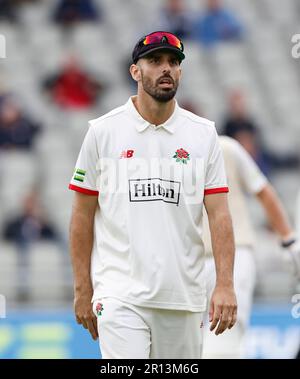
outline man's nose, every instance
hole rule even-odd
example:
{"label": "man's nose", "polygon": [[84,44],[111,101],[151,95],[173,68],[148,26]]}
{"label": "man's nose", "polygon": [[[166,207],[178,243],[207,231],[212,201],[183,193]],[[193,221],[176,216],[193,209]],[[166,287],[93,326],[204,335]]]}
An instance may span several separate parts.
{"label": "man's nose", "polygon": [[163,65],[163,71],[164,75],[166,73],[170,73],[171,71],[171,67],[169,63],[170,62],[165,62]]}

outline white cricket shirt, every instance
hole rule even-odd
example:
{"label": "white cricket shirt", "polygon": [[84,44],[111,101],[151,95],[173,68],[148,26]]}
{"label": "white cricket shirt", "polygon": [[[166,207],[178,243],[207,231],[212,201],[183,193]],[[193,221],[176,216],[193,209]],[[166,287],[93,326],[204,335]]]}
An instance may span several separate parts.
{"label": "white cricket shirt", "polygon": [[[260,192],[266,185],[268,181],[256,164],[252,158],[242,146],[235,140],[226,136],[219,136],[220,144],[223,154],[228,183],[230,188],[230,192],[228,198],[229,207],[232,219],[236,247],[248,247],[253,248],[255,243],[254,232],[248,208],[248,203],[247,195],[253,196]],[[211,240],[207,216],[204,212],[204,236],[205,250],[208,255],[212,254]]]}
{"label": "white cricket shirt", "polygon": [[91,274],[94,291],[93,300],[108,297],[113,297],[132,304],[141,306],[168,309],[187,310],[195,312],[204,311],[206,306],[205,280],[203,271],[204,261],[204,249],[202,239],[202,220],[203,200],[205,195],[228,191],[222,156],[214,123],[182,109],[176,104],[173,114],[164,124],[155,127],[141,117],[130,98],[126,104],[97,119],[90,121],[90,126],[80,152],[69,188],[86,194],[98,196],[99,205],[95,217],[95,239],[92,253]]}

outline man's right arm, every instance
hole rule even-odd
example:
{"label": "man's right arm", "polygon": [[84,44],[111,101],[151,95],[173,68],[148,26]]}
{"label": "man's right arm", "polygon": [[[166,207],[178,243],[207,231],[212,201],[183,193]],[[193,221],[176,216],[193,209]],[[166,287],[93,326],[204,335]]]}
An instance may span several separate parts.
{"label": "man's right arm", "polygon": [[94,218],[98,203],[98,197],[75,192],[70,227],[70,252],[73,269],[74,279],[74,307],[77,322],[83,325],[84,328],[88,329],[95,341],[98,337],[97,326],[97,321],[92,309],[91,301],[93,294],[92,284],[90,274],[91,258],[91,254],[93,246],[94,236]]}

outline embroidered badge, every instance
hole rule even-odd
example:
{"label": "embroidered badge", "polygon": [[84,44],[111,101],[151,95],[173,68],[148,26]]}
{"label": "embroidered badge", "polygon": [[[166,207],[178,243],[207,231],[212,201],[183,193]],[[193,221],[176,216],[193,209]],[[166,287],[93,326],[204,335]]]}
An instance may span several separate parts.
{"label": "embroidered badge", "polygon": [[182,162],[183,164],[187,164],[187,161],[190,160],[189,154],[190,155],[187,151],[182,148],[181,148],[177,150],[176,149],[175,156],[174,154],[173,158],[176,158],[176,162]]}
{"label": "embroidered badge", "polygon": [[96,308],[96,312],[98,316],[101,316],[102,314],[103,309],[104,311],[103,305],[101,303],[97,303]]}

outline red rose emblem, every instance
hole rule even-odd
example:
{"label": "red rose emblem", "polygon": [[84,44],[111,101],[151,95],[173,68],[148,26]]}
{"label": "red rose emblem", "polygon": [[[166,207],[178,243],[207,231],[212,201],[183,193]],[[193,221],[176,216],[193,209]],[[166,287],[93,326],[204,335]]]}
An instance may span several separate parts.
{"label": "red rose emblem", "polygon": [[178,158],[187,158],[188,154],[185,150],[181,148],[182,149],[179,149],[176,151]]}
{"label": "red rose emblem", "polygon": [[101,314],[101,313],[103,309],[103,307],[101,303],[98,303],[96,307],[96,311],[98,315]]}
{"label": "red rose emblem", "polygon": [[181,161],[182,163],[187,164],[187,161],[190,160],[189,155],[190,155],[187,151],[182,148],[178,149],[177,149],[173,158],[176,158],[176,162],[177,162]]}

